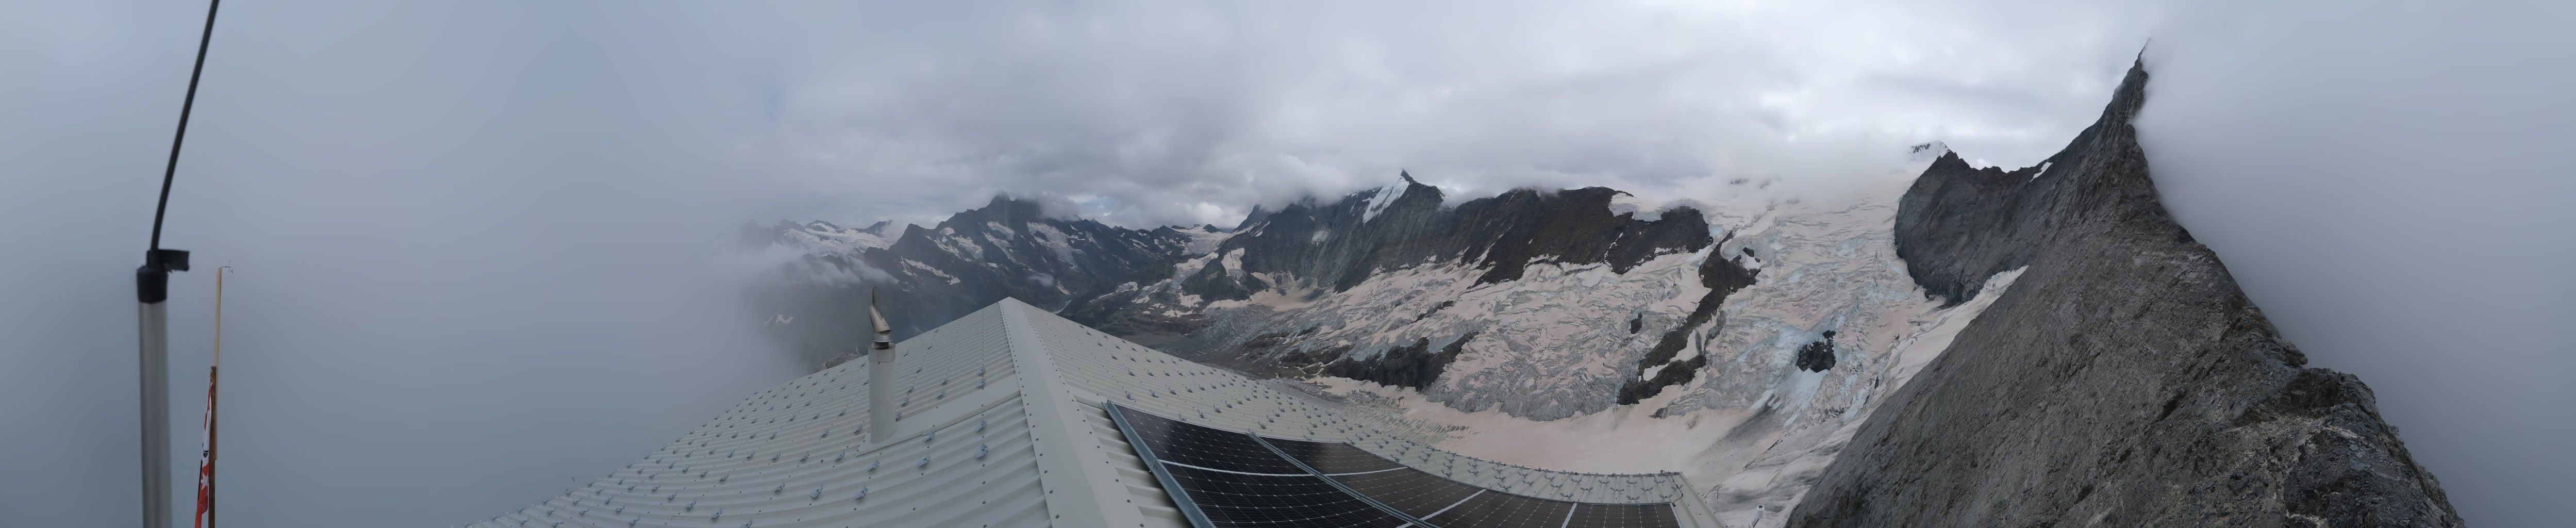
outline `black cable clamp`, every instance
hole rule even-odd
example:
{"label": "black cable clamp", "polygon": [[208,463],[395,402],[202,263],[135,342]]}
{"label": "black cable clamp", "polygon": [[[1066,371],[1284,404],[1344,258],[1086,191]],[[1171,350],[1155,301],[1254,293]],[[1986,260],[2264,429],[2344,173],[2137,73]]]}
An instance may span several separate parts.
{"label": "black cable clamp", "polygon": [[190,269],[188,251],[173,249],[153,249],[147,251],[145,263],[136,270],[138,301],[145,304],[153,304],[165,301],[167,297],[168,274],[175,271],[186,271]]}

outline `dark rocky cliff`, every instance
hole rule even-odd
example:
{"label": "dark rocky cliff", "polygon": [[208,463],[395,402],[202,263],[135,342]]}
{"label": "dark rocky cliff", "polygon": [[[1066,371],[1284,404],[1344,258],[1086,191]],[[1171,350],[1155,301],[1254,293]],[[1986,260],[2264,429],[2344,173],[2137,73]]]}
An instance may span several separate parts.
{"label": "dark rocky cliff", "polygon": [[2145,101],[2146,72],[2133,66],[2100,120],[2040,167],[2013,171],[1972,168],[1952,154],[1934,163],[1903,197],[1894,229],[1898,251],[1916,282],[1951,303],[1964,301],[1993,273],[2028,266],[2016,283],[1958,335],[1951,346],[1871,416],[1791,514],[1789,527],[2060,527],[2123,526],[2449,527],[2462,525],[2432,475],[2414,463],[2393,428],[2379,418],[2371,391],[2350,375],[2312,367],[2246,298],[2216,256],[2176,224],[2161,205],[2129,120]]}
{"label": "dark rocky cliff", "polygon": [[[1707,222],[1697,210],[1683,207],[1664,212],[1657,220],[1642,220],[1610,211],[1615,189],[1595,187],[1548,192],[1525,188],[1464,202],[1453,209],[1442,206],[1443,192],[1402,175],[1403,187],[1365,191],[1328,204],[1309,200],[1272,212],[1257,211],[1236,234],[1217,249],[1220,254],[1242,249],[1244,273],[1285,273],[1341,292],[1377,272],[1414,266],[1429,261],[1461,262],[1485,270],[1478,283],[1517,280],[1528,265],[1540,262],[1578,264],[1607,263],[1619,273],[1663,253],[1695,251],[1711,243]],[[1214,299],[1239,299],[1265,284],[1229,284],[1223,268],[1210,267],[1189,282],[1191,293]],[[1397,193],[1392,199],[1379,193]]]}

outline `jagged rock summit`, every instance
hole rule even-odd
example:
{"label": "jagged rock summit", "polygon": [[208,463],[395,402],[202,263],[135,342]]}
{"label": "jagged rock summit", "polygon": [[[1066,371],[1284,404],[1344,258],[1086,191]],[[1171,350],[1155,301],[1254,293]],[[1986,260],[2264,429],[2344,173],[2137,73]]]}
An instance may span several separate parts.
{"label": "jagged rock summit", "polygon": [[1944,154],[1905,192],[1895,224],[1896,247],[1914,281],[1947,303],[1963,302],[1993,273],[2023,268],[2014,285],[1955,337],[1953,344],[1867,420],[1789,517],[1792,527],[2022,527],[2139,526],[2454,527],[2462,524],[2431,473],[2414,463],[2393,428],[2380,420],[2371,391],[2351,375],[2305,366],[2306,360],[2247,299],[2214,254],[2173,221],[2160,202],[2130,121],[2145,101],[2147,74],[2141,63],[2130,70],[2100,120],[2040,166],[2013,171],[1971,168],[1955,154]]}

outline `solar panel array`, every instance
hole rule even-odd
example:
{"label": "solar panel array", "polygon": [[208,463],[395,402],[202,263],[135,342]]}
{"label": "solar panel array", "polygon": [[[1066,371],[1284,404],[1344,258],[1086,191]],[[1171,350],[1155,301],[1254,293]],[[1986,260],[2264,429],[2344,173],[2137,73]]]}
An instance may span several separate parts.
{"label": "solar panel array", "polygon": [[[1362,413],[1350,413],[1302,391],[1194,363],[1031,308],[1019,308],[1046,353],[1049,369],[1060,373],[1072,396],[1095,408],[1108,401],[1144,412],[1223,430],[1257,434],[1269,438],[1290,438],[1342,444],[1446,478],[1501,492],[1575,502],[1614,504],[1684,503],[1697,509],[1688,484],[1676,473],[1614,474],[1569,472],[1516,465],[1442,450],[1425,441],[1435,438],[1408,431]],[[1115,427],[1104,427],[1102,442],[1132,453]],[[1165,493],[1156,486],[1136,489],[1159,497]],[[1085,413],[1108,426],[1106,413]],[[1713,525],[1713,519],[1693,524]]]}
{"label": "solar panel array", "polygon": [[1681,526],[1671,503],[1617,504],[1569,502],[1508,493],[1453,480],[1401,464],[1349,444],[1266,437],[1211,428],[1111,404],[1108,411],[1191,522],[1201,528],[1256,527],[1286,528],[1399,527],[1452,528],[1487,527],[1514,528],[1664,528]]}

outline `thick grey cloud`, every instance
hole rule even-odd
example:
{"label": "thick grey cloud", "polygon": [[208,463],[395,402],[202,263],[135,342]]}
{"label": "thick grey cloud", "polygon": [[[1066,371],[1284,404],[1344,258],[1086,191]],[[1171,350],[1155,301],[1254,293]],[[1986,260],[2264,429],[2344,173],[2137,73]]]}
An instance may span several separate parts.
{"label": "thick grey cloud", "polygon": [[2563,2],[2475,2],[2354,8],[2344,4],[2229,6],[2180,10],[2146,57],[2155,77],[2137,125],[2161,190],[2179,221],[2219,254],[2250,296],[2317,365],[2355,373],[2375,390],[2383,416],[2400,428],[2415,457],[2439,477],[2465,520],[2490,527],[2564,524],[2557,509],[2576,461],[2564,448],[2576,434],[2575,350],[2559,330],[2575,319],[2576,253],[2569,231],[2576,226],[2576,177],[2566,154],[2576,142],[2576,106],[2566,95],[2576,76],[2565,64],[2576,52],[2576,36],[2560,26],[2576,17],[2576,5]]}
{"label": "thick grey cloud", "polygon": [[1727,180],[1780,178],[1822,189],[1896,166],[1906,145],[1938,139],[1998,162],[2036,160],[2081,127],[2144,35],[2143,9],[1848,2],[1761,4],[1466,2],[1299,2],[1254,5],[1161,3],[950,7],[899,13],[826,11],[717,17],[716,25],[797,35],[790,40],[718,43],[775,61],[775,133],[745,140],[772,176],[836,207],[815,214],[849,222],[889,217],[923,223],[998,192],[1059,197],[1082,205],[1088,214],[1120,224],[1231,223],[1252,206],[1391,183],[1399,168],[1464,194],[1488,194],[1516,185],[1608,185],[1661,195],[1700,194]]}
{"label": "thick grey cloud", "polygon": [[[1944,5],[1856,0],[1777,3],[1302,2],[1253,5],[1144,2],[885,5],[236,2],[226,8],[175,199],[169,246],[199,250],[200,265],[236,264],[228,322],[226,522],[260,526],[449,525],[520,507],[644,454],[751,390],[799,370],[751,335],[710,253],[724,230],[744,220],[929,221],[1001,193],[1037,197],[1117,224],[1231,223],[1252,206],[1382,185],[1400,168],[1465,197],[1517,186],[1605,185],[1661,196],[1708,196],[1733,179],[1779,179],[1782,192],[1826,196],[1897,166],[1904,146],[1937,139],[1984,163],[2020,166],[2047,156],[2092,119],[2133,53],[2152,35],[2157,82],[2141,129],[2176,213],[2231,263],[2248,289],[2320,365],[2360,372],[2473,522],[2539,526],[2549,477],[2572,470],[2544,439],[2565,436],[2566,350],[2543,333],[2568,315],[2564,217],[2536,213],[2567,196],[2564,162],[2544,156],[2568,140],[2564,35],[2540,5],[2367,10],[1969,1]],[[0,507],[34,526],[110,525],[132,515],[131,282],[202,4],[144,1],[0,5],[0,248],[0,435]],[[176,430],[194,428],[211,282],[204,271],[182,275],[174,297]]]}
{"label": "thick grey cloud", "polygon": [[[178,275],[171,308],[176,464],[191,472],[209,348],[213,266],[231,264],[241,272],[227,283],[223,511],[226,526],[448,526],[516,509],[651,452],[755,389],[788,378],[804,368],[757,337],[752,314],[712,271],[720,237],[755,209],[738,209],[719,157],[664,154],[710,142],[737,105],[664,107],[653,102],[692,100],[717,81],[686,80],[666,66],[626,60],[594,34],[599,14],[532,5],[394,7],[227,2],[171,207],[167,246],[196,250],[197,271]],[[0,14],[0,34],[44,39],[11,45],[0,75],[1,220],[0,381],[0,505],[12,526],[131,526],[136,510],[132,281],[203,5],[17,5]]]}

